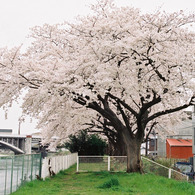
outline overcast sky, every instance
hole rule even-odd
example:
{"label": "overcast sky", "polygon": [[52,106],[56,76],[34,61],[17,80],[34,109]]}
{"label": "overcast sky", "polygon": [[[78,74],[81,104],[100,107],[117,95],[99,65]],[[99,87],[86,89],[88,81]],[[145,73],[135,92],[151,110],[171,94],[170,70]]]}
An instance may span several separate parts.
{"label": "overcast sky", "polygon": [[[96,2],[96,0],[0,0],[0,47],[9,47],[9,48],[23,44],[25,49],[30,43],[30,41],[27,37],[29,33],[29,28],[37,25],[41,25],[45,23],[54,24],[63,22],[64,20],[73,21],[76,16],[86,14],[90,12],[88,5]],[[119,6],[123,6],[127,5],[139,8],[144,12],[152,12],[161,7],[161,9],[170,12],[176,11],[183,10],[188,13],[191,12],[195,12],[195,0],[115,0],[115,4]],[[8,115],[8,120],[4,120],[4,115],[2,111],[0,111],[0,129],[5,128],[9,128],[14,130],[14,133],[17,133],[18,129],[18,118],[21,113],[20,105],[14,105],[13,110],[12,108]],[[35,123],[30,123],[29,118],[25,123],[21,125],[21,130],[22,134],[25,134],[31,132],[35,129]]]}

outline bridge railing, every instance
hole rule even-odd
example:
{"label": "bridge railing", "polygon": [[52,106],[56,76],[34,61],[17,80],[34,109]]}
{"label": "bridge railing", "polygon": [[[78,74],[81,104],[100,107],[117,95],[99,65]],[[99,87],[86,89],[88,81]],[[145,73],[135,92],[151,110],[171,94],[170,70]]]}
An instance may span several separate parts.
{"label": "bridge railing", "polygon": [[41,158],[41,154],[33,154],[29,155],[25,155],[5,156],[0,156],[0,195],[5,195],[10,194],[18,189],[21,185],[27,181],[30,181],[35,179],[37,174],[39,176],[40,174],[42,162]]}

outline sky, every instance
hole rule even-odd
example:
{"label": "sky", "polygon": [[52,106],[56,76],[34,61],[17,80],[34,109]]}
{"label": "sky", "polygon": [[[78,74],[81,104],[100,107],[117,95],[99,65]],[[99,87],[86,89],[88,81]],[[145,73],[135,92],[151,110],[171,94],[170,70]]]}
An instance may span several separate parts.
{"label": "sky", "polygon": [[[52,24],[61,23],[66,20],[67,21],[73,22],[78,15],[85,15],[90,13],[89,5],[94,4],[97,0],[0,0],[0,47],[6,47],[11,48],[16,46],[23,45],[23,49],[27,48],[30,43],[30,39],[27,37],[30,31],[29,29],[35,26],[43,25],[45,23]],[[168,12],[171,12],[183,10],[187,13],[195,12],[195,5],[194,0],[114,0],[115,4],[118,6],[131,6],[136,8],[140,8],[142,12],[153,12],[160,8]],[[8,128],[9,129],[13,129],[14,134],[17,134],[19,125],[18,118],[21,115],[22,111],[19,104],[15,103],[14,104],[8,113],[8,118],[6,121],[4,113],[1,109],[0,112],[0,129]],[[37,122],[33,119],[32,123],[30,118],[27,118],[24,123],[20,124],[21,134],[29,134],[37,131],[35,127]]]}

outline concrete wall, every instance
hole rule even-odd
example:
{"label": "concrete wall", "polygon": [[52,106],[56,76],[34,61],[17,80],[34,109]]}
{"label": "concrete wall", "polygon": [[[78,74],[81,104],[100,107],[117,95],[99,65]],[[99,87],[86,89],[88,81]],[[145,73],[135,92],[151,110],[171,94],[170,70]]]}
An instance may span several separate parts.
{"label": "concrete wall", "polygon": [[47,177],[51,176],[52,172],[53,173],[57,174],[59,171],[67,169],[78,161],[77,160],[78,153],[73,153],[73,154],[62,156],[57,156],[45,157],[42,161],[42,169],[41,176],[44,180]]}
{"label": "concrete wall", "polygon": [[165,157],[166,155],[166,140],[165,139],[161,139],[160,136],[157,140],[157,147],[158,145],[157,151],[157,155],[160,157]]}
{"label": "concrete wall", "polygon": [[31,150],[32,146],[31,147],[32,143],[31,145],[32,141],[32,136],[28,135],[26,136],[25,147],[25,154],[31,154]]}

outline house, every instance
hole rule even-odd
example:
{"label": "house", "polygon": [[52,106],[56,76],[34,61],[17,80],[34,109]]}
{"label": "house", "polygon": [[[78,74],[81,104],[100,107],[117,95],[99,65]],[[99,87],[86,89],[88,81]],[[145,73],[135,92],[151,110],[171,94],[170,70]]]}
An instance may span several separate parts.
{"label": "house", "polygon": [[[182,121],[171,128],[174,128],[172,129],[174,133],[175,134],[164,136],[166,137],[158,137],[157,142],[157,147],[158,145],[157,152],[158,156],[164,157],[167,156],[167,139],[174,139],[179,140],[177,139],[186,140],[192,140],[193,130],[195,128],[195,124],[192,122],[195,121],[194,115],[192,115],[192,119],[190,118],[186,120]],[[164,130],[162,129],[167,127],[163,127],[163,128],[159,130]]]}
{"label": "house", "polygon": [[190,159],[188,158],[193,157],[192,150],[192,139],[166,139],[166,157],[168,158],[185,159]]}

